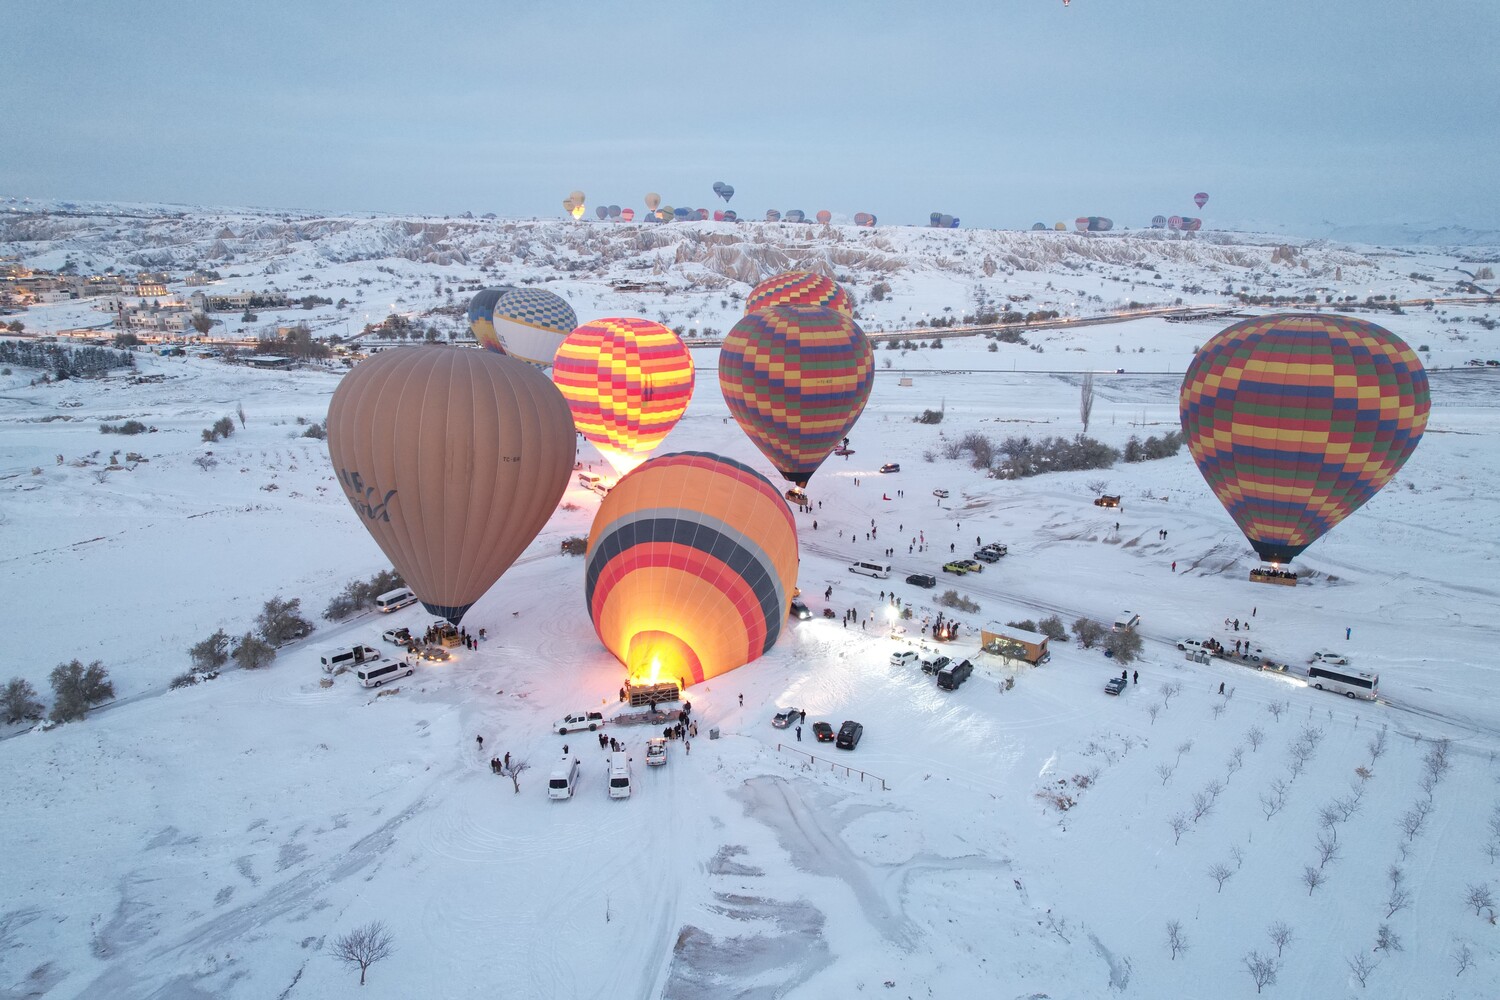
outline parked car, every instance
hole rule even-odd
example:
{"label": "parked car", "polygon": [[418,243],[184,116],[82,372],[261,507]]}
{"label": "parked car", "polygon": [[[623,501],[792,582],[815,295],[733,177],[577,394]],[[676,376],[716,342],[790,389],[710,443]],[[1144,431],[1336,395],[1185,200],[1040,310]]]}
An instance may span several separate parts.
{"label": "parked car", "polygon": [[939,672],[947,666],[951,661],[950,657],[942,656],[938,656],[928,660],[921,661],[921,669],[924,673],[935,674]]}
{"label": "parked car", "polygon": [[1317,662],[1340,666],[1347,666],[1350,662],[1347,656],[1330,650],[1319,650],[1313,654],[1312,661]]}
{"label": "parked car", "polygon": [[1175,644],[1179,650],[1190,652],[1205,651],[1213,652],[1203,642],[1193,639],[1182,639]]}
{"label": "parked car", "polygon": [[973,668],[971,661],[965,659],[956,663],[951,663],[937,672],[936,683],[939,688],[947,690],[956,690],[972,674]]}
{"label": "parked car", "polygon": [[1109,508],[1117,508],[1121,506],[1121,496],[1117,495],[1102,495],[1094,500],[1094,505]]}
{"label": "parked car", "polygon": [[799,600],[795,600],[790,601],[789,614],[799,620],[808,620],[813,617],[812,613],[806,604]]}
{"label": "parked car", "polygon": [[1126,679],[1120,677],[1111,677],[1107,682],[1105,688],[1106,693],[1112,695],[1118,695],[1124,690],[1127,685]]}
{"label": "parked car", "polygon": [[412,638],[409,629],[405,627],[387,630],[382,633],[382,639],[387,642],[403,646],[410,645]]}
{"label": "parked car", "polygon": [[1113,626],[1113,631],[1122,631],[1134,629],[1140,625],[1141,621],[1141,615],[1128,610],[1120,612],[1114,621]]}
{"label": "parked car", "polygon": [[601,712],[591,712],[577,713],[568,715],[554,724],[552,728],[560,734],[565,735],[571,732],[586,729],[590,731],[595,731],[606,722]]}
{"label": "parked car", "polygon": [[912,574],[906,578],[906,583],[916,586],[926,588],[932,588],[936,586],[936,578],[929,574]]}
{"label": "parked car", "polygon": [[946,489],[939,488],[932,491],[933,495],[940,499],[948,498],[950,496],[950,492]]}
{"label": "parked car", "polygon": [[890,661],[893,666],[903,667],[915,664],[919,659],[917,653],[911,650],[901,650],[891,654]]}
{"label": "parked car", "polygon": [[965,575],[968,571],[968,562],[966,561],[955,561],[944,564],[942,568],[944,572],[952,573],[960,576]]}
{"label": "parked car", "polygon": [[897,473],[901,471],[900,463],[886,463],[880,467],[879,471],[882,473]]}
{"label": "parked car", "polygon": [[974,559],[968,559],[966,560],[959,560],[959,564],[965,566],[968,572],[978,573],[982,573],[984,569],[984,564]]}
{"label": "parked car", "polygon": [[864,727],[860,723],[847,719],[842,725],[838,733],[836,743],[836,748],[852,750],[856,748],[862,736]]}
{"label": "parked car", "polygon": [[447,649],[440,645],[426,645],[421,652],[421,656],[423,660],[443,662],[451,659],[451,654]]}
{"label": "parked car", "polygon": [[833,729],[829,723],[820,721],[814,723],[812,728],[814,736],[818,742],[833,742],[836,737]]}
{"label": "parked car", "polygon": [[786,729],[795,723],[801,716],[801,710],[794,708],[787,708],[781,710],[773,717],[772,724],[775,728]]}
{"label": "parked car", "polygon": [[659,766],[667,764],[667,740],[662,737],[653,737],[648,742],[646,753],[646,765],[651,766]]}

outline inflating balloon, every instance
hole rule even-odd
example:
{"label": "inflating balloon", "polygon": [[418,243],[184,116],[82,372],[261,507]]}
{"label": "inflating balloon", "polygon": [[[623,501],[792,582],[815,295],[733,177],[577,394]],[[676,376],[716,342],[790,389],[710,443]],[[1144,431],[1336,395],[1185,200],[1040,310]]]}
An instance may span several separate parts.
{"label": "inflating balloon", "polygon": [[499,299],[509,292],[516,290],[514,286],[504,285],[484,289],[476,293],[471,299],[468,311],[468,320],[471,332],[480,346],[504,353],[496,339],[493,318],[494,309]]}
{"label": "inflating balloon", "polygon": [[655,457],[622,479],[604,499],[590,531],[586,560],[585,598],[592,623],[604,646],[624,664],[632,681],[698,683],[753,661],[774,647],[786,620],[798,570],[797,536],[792,514],[771,483],[744,464],[709,453],[686,452]]}
{"label": "inflating balloon", "polygon": [[581,219],[586,210],[586,206],[581,203],[575,203],[575,204],[571,211],[571,214],[574,219]]}
{"label": "inflating balloon", "polygon": [[774,305],[746,315],[733,326],[721,346],[719,365],[720,386],[730,410],[745,433],[784,477],[801,489],[858,419],[870,394],[874,371],[872,348],[864,334],[846,313],[818,306]]}
{"label": "inflating balloon", "polygon": [[746,314],[775,305],[810,305],[831,308],[853,317],[853,301],[845,290],[833,279],[809,272],[793,271],[776,275],[757,284],[746,298]]}
{"label": "inflating balloon", "polygon": [[1053,225],[1054,231],[1066,231],[1066,226],[1064,222],[1059,222]]}
{"label": "inflating balloon", "polygon": [[508,292],[495,303],[492,312],[493,340],[480,339],[481,346],[543,366],[550,365],[558,347],[577,324],[576,315],[566,300],[548,291],[532,288],[520,288]]}
{"label": "inflating balloon", "polygon": [[684,413],[693,392],[694,367],[690,354],[676,334],[660,324],[639,318],[603,318],[578,327],[564,340],[555,357],[552,378],[566,400],[578,431],[595,446],[617,472],[624,475],[636,467],[662,442]]}
{"label": "inflating balloon", "polygon": [[367,530],[428,611],[456,623],[511,565],[546,523],[566,489],[575,454],[573,424],[562,396],[543,373],[528,364],[493,352],[424,347],[387,350],[356,365],[341,381],[330,402],[326,428],[330,459],[342,489]]}
{"label": "inflating balloon", "polygon": [[1408,460],[1424,432],[1430,407],[1427,375],[1417,355],[1399,338],[1371,322],[1333,315],[1279,314],[1239,322],[1220,332],[1200,350],[1188,368],[1180,393],[1181,426],[1198,469],[1263,560],[1286,563],[1376,494]]}

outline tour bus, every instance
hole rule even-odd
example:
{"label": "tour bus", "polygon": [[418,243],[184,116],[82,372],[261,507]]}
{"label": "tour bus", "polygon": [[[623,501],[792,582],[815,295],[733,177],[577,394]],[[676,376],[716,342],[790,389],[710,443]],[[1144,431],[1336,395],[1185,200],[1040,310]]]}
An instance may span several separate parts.
{"label": "tour bus", "polygon": [[408,588],[399,588],[380,595],[375,599],[375,606],[379,611],[388,613],[417,602],[417,596]]}
{"label": "tour bus", "polygon": [[1345,668],[1337,669],[1319,664],[1309,668],[1308,672],[1309,684],[1318,689],[1343,694],[1347,697],[1374,700],[1378,698],[1378,675]]}
{"label": "tour bus", "polygon": [[849,567],[850,572],[856,573],[882,579],[889,578],[891,571],[891,565],[884,563],[864,562],[853,562]]}

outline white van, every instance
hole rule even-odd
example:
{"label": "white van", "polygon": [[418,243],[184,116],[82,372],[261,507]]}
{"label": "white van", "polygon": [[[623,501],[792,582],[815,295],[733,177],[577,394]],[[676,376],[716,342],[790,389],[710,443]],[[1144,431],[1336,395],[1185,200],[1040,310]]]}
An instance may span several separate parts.
{"label": "white van", "polygon": [[380,611],[386,613],[391,612],[417,602],[417,596],[408,588],[399,588],[378,596],[375,600],[375,607]]}
{"label": "white van", "polygon": [[1116,631],[1128,630],[1136,628],[1141,622],[1141,616],[1133,612],[1127,610],[1119,613],[1113,624],[1113,629]]}
{"label": "white van", "polygon": [[548,798],[553,799],[566,799],[571,798],[576,787],[579,771],[579,758],[564,756],[552,770],[548,787]]}
{"label": "white van", "polygon": [[618,751],[610,754],[608,772],[608,793],[610,798],[627,798],[631,796],[632,791],[630,759],[625,751]]}
{"label": "white van", "polygon": [[578,483],[584,487],[590,489],[603,484],[603,477],[597,474],[586,472],[580,472],[577,477]]}
{"label": "white van", "polygon": [[889,578],[891,571],[891,566],[885,563],[863,562],[854,562],[849,567],[850,572],[869,576],[881,579]]}
{"label": "white van", "polygon": [[366,664],[356,671],[356,676],[362,686],[367,688],[378,687],[388,681],[401,677],[412,676],[415,668],[403,662],[385,660]]}
{"label": "white van", "polygon": [[325,673],[333,673],[341,669],[348,669],[367,662],[381,659],[380,651],[365,645],[356,645],[352,647],[337,647],[326,650],[321,654],[320,661]]}

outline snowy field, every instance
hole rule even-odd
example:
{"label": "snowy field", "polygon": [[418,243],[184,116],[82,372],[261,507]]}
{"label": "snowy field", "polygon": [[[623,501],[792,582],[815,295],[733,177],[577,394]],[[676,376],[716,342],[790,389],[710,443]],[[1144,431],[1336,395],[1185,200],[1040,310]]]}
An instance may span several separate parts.
{"label": "snowy field", "polygon": [[[1221,324],[1152,320],[1038,333],[1043,352],[964,337],[935,352],[886,350],[849,459],[832,458],[811,482],[819,509],[799,517],[803,593],[812,608],[877,612],[870,631],[819,618],[792,623],[771,655],[688,691],[702,734],[661,768],[644,768],[645,732],[617,727],[635,761],[636,795],[607,799],[603,753],[590,733],[558,736],[549,725],[568,711],[612,705],[623,673],[594,637],[583,602],[583,560],[558,554],[559,540],[586,532],[598,499],[577,486],[526,554],[464,620],[491,638],[374,696],[345,675],[321,689],[318,651],[429,620],[419,607],[320,626],[265,668],[171,692],[191,645],[218,628],[242,634],[268,597],[299,597],[314,618],[347,581],[387,566],[338,491],[322,445],[297,421],[322,421],[337,374],[253,372],[207,360],[140,357],[137,375],[39,385],[21,368],[0,381],[0,532],[8,670],[46,691],[47,672],[64,659],[104,660],[121,697],[82,722],[0,740],[5,895],[0,905],[0,997],[199,998],[392,997],[1253,997],[1249,952],[1281,962],[1268,996],[1478,998],[1500,995],[1500,944],[1491,910],[1464,903],[1474,886],[1498,892],[1500,706],[1493,700],[1500,545],[1500,372],[1435,371],[1429,430],[1411,460],[1385,491],[1297,560],[1309,580],[1295,589],[1247,583],[1254,556],[1187,456],[1003,483],[942,455],[948,439],[1078,433],[1079,371],[1100,370],[1090,434],[1113,444],[1175,428],[1180,372]],[[1102,691],[1114,661],[1062,642],[1044,667],[1014,669],[976,651],[980,624],[1055,614],[1108,621],[1127,606],[1144,616],[1140,679],[1116,699]],[[1346,701],[1281,675],[1182,658],[1177,638],[1244,639],[1224,619],[1250,621],[1255,644],[1302,669],[1315,649],[1332,646],[1381,677],[1381,703]],[[882,590],[933,614],[932,596],[951,585],[982,606],[943,654],[975,656],[976,675],[955,693],[889,656],[922,638],[887,636]],[[693,406],[661,450],[716,450],[772,473],[729,417],[715,381],[716,351],[701,348]],[[1433,368],[1496,355],[1495,334],[1424,311],[1371,319],[1434,349]],[[336,935],[376,918],[390,925],[397,947],[364,987],[324,950]],[[863,722],[864,740],[852,754],[769,725],[789,705],[817,720]],[[966,556],[975,538],[1009,544],[1010,556],[960,581],[939,572],[950,546]],[[579,795],[552,803],[543,787],[564,743],[583,761]],[[895,546],[890,582],[851,575],[848,561]],[[225,442],[202,444],[199,430],[243,405],[247,423]],[[518,792],[486,767],[495,752],[529,763]],[[942,289],[914,263],[903,279],[940,309]],[[139,418],[157,434],[101,436],[99,422]],[[1424,763],[1444,741],[1449,768],[1427,794]],[[1094,479],[1125,498],[1118,512],[1092,505]],[[936,593],[904,584],[914,571],[939,575]],[[1281,921],[1292,933],[1279,956],[1266,928]],[[1356,957],[1376,964],[1362,987],[1349,968]],[[107,471],[111,448],[145,457]],[[943,407],[940,426],[913,424],[917,412]],[[1179,922],[1186,951],[1170,953],[1168,923]],[[1391,914],[1393,865],[1408,898]],[[578,318],[629,310],[602,299]],[[389,276],[362,260],[342,276]],[[1415,806],[1426,817],[1409,836],[1402,822]],[[1037,289],[1064,275],[1027,271]],[[1383,924],[1397,945],[1374,951]],[[920,532],[929,551],[902,552]]]}

